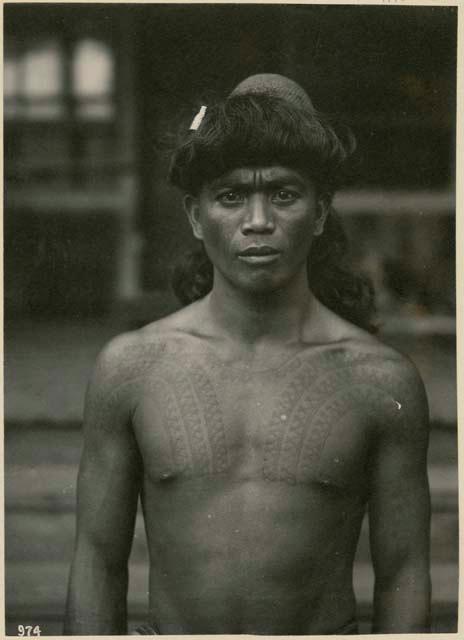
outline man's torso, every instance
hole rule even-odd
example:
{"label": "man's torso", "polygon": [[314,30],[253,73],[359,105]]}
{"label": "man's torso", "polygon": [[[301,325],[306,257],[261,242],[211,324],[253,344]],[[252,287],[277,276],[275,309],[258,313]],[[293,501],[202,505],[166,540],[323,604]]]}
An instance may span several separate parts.
{"label": "man's torso", "polygon": [[162,633],[335,633],[354,617],[355,604],[352,588],[352,564],[367,496],[369,454],[374,443],[376,419],[382,410],[383,419],[397,407],[383,389],[387,381],[376,348],[344,340],[330,345],[298,345],[258,366],[250,359],[239,363],[219,356],[214,344],[199,337],[168,333],[144,344],[133,385],[134,410],[132,424],[144,463],[143,504],[150,555],[150,614]]}

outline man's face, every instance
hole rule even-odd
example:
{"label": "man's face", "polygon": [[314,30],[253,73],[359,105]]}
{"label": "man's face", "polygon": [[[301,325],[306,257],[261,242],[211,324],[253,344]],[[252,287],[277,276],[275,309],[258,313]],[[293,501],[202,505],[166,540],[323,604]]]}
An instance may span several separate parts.
{"label": "man's face", "polygon": [[281,288],[300,275],[306,273],[306,262],[314,236],[321,233],[326,215],[326,206],[318,200],[314,183],[301,172],[281,166],[253,168],[236,168],[204,186],[197,197],[187,196],[184,202],[195,236],[204,242],[205,248],[215,268],[226,280],[242,289],[258,292],[267,292]]}

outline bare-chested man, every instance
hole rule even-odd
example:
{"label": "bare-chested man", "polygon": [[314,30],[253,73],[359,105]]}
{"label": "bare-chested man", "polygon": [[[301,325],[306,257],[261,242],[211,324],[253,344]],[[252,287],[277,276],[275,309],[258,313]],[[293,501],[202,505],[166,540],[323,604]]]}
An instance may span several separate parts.
{"label": "bare-chested man", "polygon": [[185,192],[185,209],[200,247],[176,285],[188,305],[177,313],[112,341],[102,352],[89,388],[85,416],[85,445],[79,474],[77,539],[69,591],[66,632],[76,634],[125,634],[128,564],[138,497],[143,504],[150,560],[148,629],[161,634],[331,634],[357,633],[352,582],[353,562],[363,514],[368,507],[375,583],[373,632],[427,632],[429,623],[429,497],[426,467],[429,414],[422,384],[412,363],[375,339],[368,328],[372,299],[369,287],[346,270],[343,263],[344,237],[330,203],[349,148],[313,108],[302,88],[281,76],[263,75],[244,80],[225,101],[201,110],[173,157],[170,180]]}

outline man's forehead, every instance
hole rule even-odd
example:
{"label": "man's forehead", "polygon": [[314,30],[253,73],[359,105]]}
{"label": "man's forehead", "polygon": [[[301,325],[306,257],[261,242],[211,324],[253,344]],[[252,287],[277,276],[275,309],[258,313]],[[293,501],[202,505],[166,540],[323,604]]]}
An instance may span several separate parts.
{"label": "man's forehead", "polygon": [[225,173],[212,181],[209,186],[214,186],[227,183],[238,184],[246,184],[257,185],[278,182],[306,182],[310,179],[301,172],[293,168],[277,165],[272,166],[256,167],[237,167]]}

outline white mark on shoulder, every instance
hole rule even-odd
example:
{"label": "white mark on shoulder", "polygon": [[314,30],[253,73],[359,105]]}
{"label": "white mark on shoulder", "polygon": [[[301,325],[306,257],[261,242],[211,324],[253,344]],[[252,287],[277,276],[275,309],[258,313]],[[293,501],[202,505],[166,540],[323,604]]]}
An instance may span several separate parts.
{"label": "white mark on shoulder", "polygon": [[400,402],[399,404],[399,402],[395,400],[396,401],[394,401],[398,408],[398,410],[401,410],[402,406]]}

